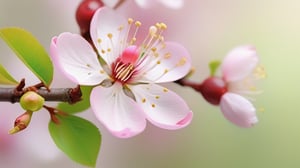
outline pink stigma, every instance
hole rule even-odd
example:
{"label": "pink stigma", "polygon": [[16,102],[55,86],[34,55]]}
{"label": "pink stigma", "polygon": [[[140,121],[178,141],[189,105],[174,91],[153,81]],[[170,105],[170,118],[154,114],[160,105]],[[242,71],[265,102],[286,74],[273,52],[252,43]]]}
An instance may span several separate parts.
{"label": "pink stigma", "polygon": [[123,51],[123,52],[121,56],[118,58],[120,58],[120,62],[125,63],[123,64],[131,63],[129,64],[134,64],[137,60],[139,58],[139,54],[138,47],[133,45],[128,47]]}

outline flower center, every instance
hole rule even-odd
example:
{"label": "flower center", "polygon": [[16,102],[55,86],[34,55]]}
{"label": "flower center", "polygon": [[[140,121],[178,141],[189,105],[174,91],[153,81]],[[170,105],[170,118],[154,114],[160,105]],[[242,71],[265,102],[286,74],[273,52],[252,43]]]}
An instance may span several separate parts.
{"label": "flower center", "polygon": [[115,63],[112,64],[112,76],[115,81],[118,81],[122,83],[123,84],[129,81],[134,73],[135,71],[135,66],[134,66],[139,57],[139,55],[138,48],[135,46],[128,46],[123,52],[117,59]]}
{"label": "flower center", "polygon": [[214,105],[218,105],[220,102],[221,98],[223,95],[223,94],[227,92],[227,88],[226,84],[221,78],[217,77],[209,77],[203,82],[199,90],[205,99],[210,103]]}

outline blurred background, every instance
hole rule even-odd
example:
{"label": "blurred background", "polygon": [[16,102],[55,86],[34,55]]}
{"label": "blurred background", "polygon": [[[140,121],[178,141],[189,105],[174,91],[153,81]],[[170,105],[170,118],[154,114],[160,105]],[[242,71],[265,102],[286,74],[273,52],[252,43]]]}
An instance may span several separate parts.
{"label": "blurred background", "polygon": [[[139,19],[143,23],[153,23],[160,21],[167,23],[166,39],[180,42],[190,51],[196,71],[191,80],[201,81],[209,75],[207,66],[210,61],[216,59],[221,59],[234,47],[245,44],[252,44],[256,47],[261,59],[261,63],[266,69],[268,76],[259,87],[265,92],[256,97],[255,106],[259,109],[264,109],[258,111],[259,123],[251,129],[241,129],[231,124],[225,119],[217,106],[212,106],[204,101],[201,95],[188,88],[183,88],[172,83],[168,86],[184,98],[194,112],[193,122],[186,128],[176,131],[168,131],[153,126],[149,123],[143,133],[131,139],[117,139],[107,132],[95,118],[90,109],[78,115],[93,121],[101,129],[103,141],[97,164],[98,168],[163,168],[167,167],[178,168],[197,168],[201,167],[210,168],[269,168],[300,167],[300,105],[299,101],[300,67],[300,1],[294,0],[254,0],[250,1],[242,0],[227,0],[223,1],[211,0],[185,1],[185,5],[182,9],[174,10],[161,6],[145,9],[138,8],[135,3],[129,0],[117,11],[124,15]],[[56,147],[51,139],[47,129],[49,117],[46,111],[41,111],[34,115],[30,126],[24,131],[15,135],[9,136],[7,132],[13,125],[15,118],[23,112],[19,105],[0,102],[0,167],[48,168],[57,167],[83,168],[84,167],[72,161],[60,151]],[[75,20],[75,12],[80,0],[50,0],[46,1],[34,0],[21,1],[17,0],[0,0],[0,27],[15,26],[24,28],[34,34],[48,51],[51,38],[63,32],[80,33]],[[0,61],[16,79],[26,78],[28,85],[36,83],[36,79],[20,62],[3,41],[0,41]],[[75,85],[66,80],[60,73],[56,71],[53,87],[71,87]]]}

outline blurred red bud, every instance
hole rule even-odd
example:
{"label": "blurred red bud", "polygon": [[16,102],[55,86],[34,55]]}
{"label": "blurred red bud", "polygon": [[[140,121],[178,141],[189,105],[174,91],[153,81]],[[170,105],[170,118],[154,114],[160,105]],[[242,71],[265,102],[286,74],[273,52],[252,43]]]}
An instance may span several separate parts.
{"label": "blurred red bud", "polygon": [[221,98],[223,95],[223,94],[227,92],[227,86],[226,84],[221,78],[217,77],[209,77],[201,84],[199,88],[196,89],[200,92],[202,92],[201,93],[205,99],[205,100],[214,105],[219,105]]}
{"label": "blurred red bud", "polygon": [[104,6],[104,3],[100,0],[83,0],[79,5],[76,12],[76,20],[80,28],[80,32],[83,37],[87,40],[90,41],[90,23],[93,16],[96,10]]}

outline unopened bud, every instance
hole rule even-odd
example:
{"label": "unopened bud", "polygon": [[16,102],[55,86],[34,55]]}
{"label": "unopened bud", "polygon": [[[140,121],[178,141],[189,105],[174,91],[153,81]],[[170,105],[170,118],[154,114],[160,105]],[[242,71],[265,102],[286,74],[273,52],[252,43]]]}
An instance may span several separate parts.
{"label": "unopened bud", "polygon": [[20,100],[20,103],[23,109],[27,110],[25,111],[30,111],[32,112],[40,110],[44,104],[44,98],[35,92],[33,91],[29,91],[27,92],[23,95],[22,96]]}
{"label": "unopened bud", "polygon": [[25,129],[29,124],[31,120],[32,114],[32,112],[30,111],[28,111],[24,113],[18,117],[17,118],[15,121],[14,125],[14,129],[13,127],[9,132],[9,134],[13,134]]}
{"label": "unopened bud", "polygon": [[89,41],[90,39],[90,23],[93,16],[97,9],[104,6],[104,3],[100,0],[83,0],[79,5],[76,11],[76,20],[80,28],[81,34],[81,35]]}
{"label": "unopened bud", "polygon": [[225,82],[224,82],[222,78],[216,77],[209,77],[203,82],[197,90],[198,91],[202,94],[206,101],[214,105],[219,105],[220,101],[221,101],[221,97],[227,92],[227,86]]}

